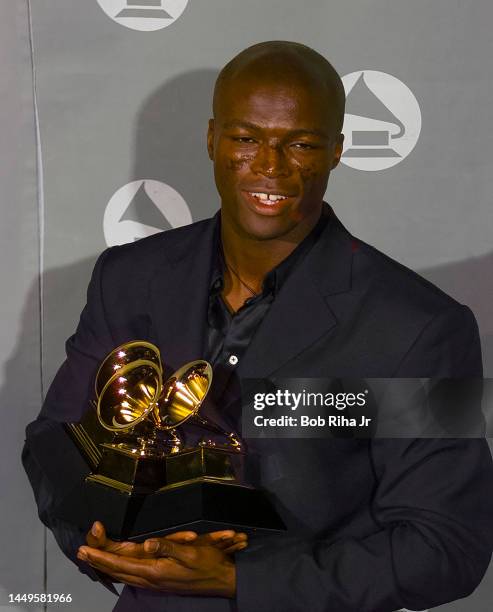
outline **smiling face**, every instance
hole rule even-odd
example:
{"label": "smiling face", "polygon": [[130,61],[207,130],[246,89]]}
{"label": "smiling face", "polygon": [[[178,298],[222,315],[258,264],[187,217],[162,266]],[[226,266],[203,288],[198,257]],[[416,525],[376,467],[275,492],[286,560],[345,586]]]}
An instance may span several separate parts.
{"label": "smiling face", "polygon": [[274,77],[272,71],[249,69],[222,86],[215,102],[215,117],[209,121],[208,144],[209,157],[213,160],[216,184],[221,198],[222,220],[239,236],[262,240],[284,237],[298,242],[313,226],[319,218],[330,172],[338,164],[342,151],[342,136],[337,128],[337,119],[326,83],[300,71]]}

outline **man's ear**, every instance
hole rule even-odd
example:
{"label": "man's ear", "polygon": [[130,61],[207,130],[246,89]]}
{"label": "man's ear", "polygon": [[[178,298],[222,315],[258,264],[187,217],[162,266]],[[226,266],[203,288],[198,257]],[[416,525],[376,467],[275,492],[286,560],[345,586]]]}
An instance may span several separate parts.
{"label": "man's ear", "polygon": [[332,171],[339,164],[343,149],[344,138],[344,134],[340,133],[337,138],[334,145],[334,154],[332,162],[331,169]]}
{"label": "man's ear", "polygon": [[211,118],[208,123],[207,142],[207,148],[209,157],[212,161],[214,158],[214,120],[215,119]]}

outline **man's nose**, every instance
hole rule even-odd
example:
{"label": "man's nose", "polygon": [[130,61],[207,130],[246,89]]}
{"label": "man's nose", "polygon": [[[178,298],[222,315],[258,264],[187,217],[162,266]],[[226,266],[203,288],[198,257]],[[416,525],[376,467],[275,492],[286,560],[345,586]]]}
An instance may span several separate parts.
{"label": "man's nose", "polygon": [[254,160],[251,166],[252,171],[258,174],[261,174],[269,178],[275,178],[281,176],[288,176],[290,172],[288,163],[282,147],[271,145],[266,144],[260,147]]}

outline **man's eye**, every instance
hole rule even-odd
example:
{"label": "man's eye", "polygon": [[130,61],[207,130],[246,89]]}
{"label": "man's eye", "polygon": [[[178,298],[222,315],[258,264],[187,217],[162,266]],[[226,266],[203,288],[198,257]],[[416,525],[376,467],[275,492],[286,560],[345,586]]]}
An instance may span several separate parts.
{"label": "man's eye", "polygon": [[293,143],[293,147],[298,149],[307,150],[315,148],[313,145],[307,143],[301,142],[297,142],[299,143]]}
{"label": "man's eye", "polygon": [[253,138],[247,137],[234,137],[234,140],[237,142],[241,143],[252,144],[256,142]]}

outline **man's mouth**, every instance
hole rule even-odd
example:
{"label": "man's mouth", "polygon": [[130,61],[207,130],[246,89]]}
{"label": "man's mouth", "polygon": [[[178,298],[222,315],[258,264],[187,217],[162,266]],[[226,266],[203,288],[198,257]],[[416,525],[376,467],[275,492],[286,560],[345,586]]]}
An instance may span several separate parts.
{"label": "man's mouth", "polygon": [[276,193],[254,192],[247,192],[251,196],[259,200],[262,204],[271,205],[275,204],[276,202],[288,199],[288,196],[282,194]]}
{"label": "man's mouth", "polygon": [[276,216],[284,213],[287,207],[292,206],[295,196],[291,193],[284,190],[275,191],[273,188],[265,191],[254,191],[248,188],[243,190],[243,196],[251,210],[259,215],[266,216]]}

